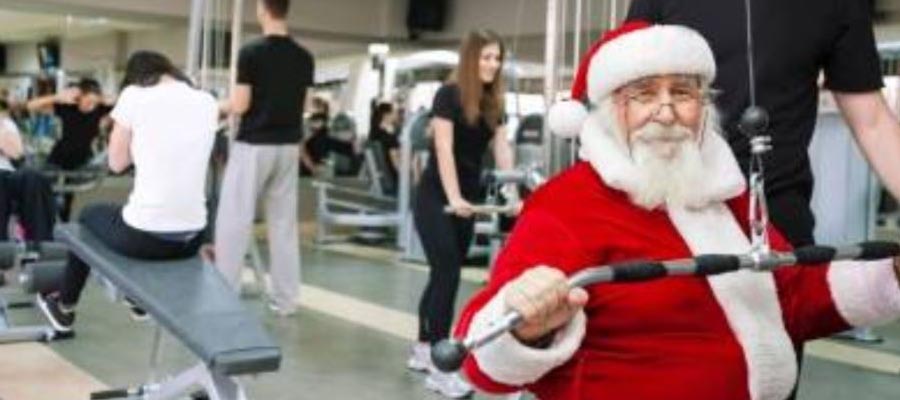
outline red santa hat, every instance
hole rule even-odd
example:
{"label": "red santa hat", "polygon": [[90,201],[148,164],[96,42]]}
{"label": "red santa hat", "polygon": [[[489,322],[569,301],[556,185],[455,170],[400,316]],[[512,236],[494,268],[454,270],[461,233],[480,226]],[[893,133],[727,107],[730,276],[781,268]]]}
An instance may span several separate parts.
{"label": "red santa hat", "polygon": [[673,25],[653,25],[643,21],[628,21],[618,28],[605,33],[601,39],[593,44],[581,61],[571,88],[571,99],[557,103],[550,108],[548,115],[548,124],[552,132],[562,137],[573,137],[579,134],[587,113],[583,100],[598,103],[620,87],[634,80],[649,76],[675,73],[698,75],[707,84],[714,79],[716,71],[715,59],[707,42],[699,33],[686,27]]}

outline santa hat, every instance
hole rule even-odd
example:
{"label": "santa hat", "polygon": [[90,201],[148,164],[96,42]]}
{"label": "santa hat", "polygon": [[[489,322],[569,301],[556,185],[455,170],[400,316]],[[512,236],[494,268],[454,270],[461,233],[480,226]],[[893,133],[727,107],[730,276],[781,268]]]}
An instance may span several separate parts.
{"label": "santa hat", "polygon": [[579,134],[588,111],[582,102],[588,100],[594,104],[598,103],[624,84],[648,76],[667,74],[686,74],[699,75],[706,84],[715,78],[716,66],[712,51],[706,41],[699,33],[686,27],[673,25],[652,25],[643,21],[628,21],[619,28],[607,32],[600,40],[593,44],[579,65],[571,90],[571,98],[553,105],[548,112],[548,125],[552,132],[562,137],[573,137]]}

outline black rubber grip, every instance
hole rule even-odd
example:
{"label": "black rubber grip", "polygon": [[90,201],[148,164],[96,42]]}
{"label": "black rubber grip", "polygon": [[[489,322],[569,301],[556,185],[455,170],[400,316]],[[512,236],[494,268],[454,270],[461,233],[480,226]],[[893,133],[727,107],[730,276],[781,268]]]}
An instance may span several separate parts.
{"label": "black rubber grip", "polygon": [[629,262],[625,263],[611,265],[613,272],[613,282],[632,282],[645,281],[660,278],[667,276],[667,271],[662,262]]}
{"label": "black rubber grip", "polygon": [[734,271],[740,269],[740,259],[738,256],[730,255],[699,255],[694,260],[696,264],[696,275],[711,275]]}
{"label": "black rubber grip", "polygon": [[119,399],[131,397],[137,393],[136,391],[128,389],[114,389],[104,391],[94,392],[90,394],[90,399],[92,400],[115,399]]}
{"label": "black rubber grip", "polygon": [[798,248],[793,251],[794,255],[797,260],[797,264],[803,265],[827,263],[834,260],[837,251],[834,247],[810,245]]}
{"label": "black rubber grip", "polygon": [[864,242],[859,244],[862,250],[862,254],[856,260],[877,260],[895,257],[900,253],[900,244],[884,241],[873,241],[869,242]]}

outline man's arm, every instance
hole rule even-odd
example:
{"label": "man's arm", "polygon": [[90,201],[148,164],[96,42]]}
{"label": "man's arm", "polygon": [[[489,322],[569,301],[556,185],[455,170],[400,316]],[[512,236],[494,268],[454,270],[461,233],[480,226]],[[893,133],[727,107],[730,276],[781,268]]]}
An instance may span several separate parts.
{"label": "man's arm", "polygon": [[77,98],[80,94],[80,90],[77,88],[68,88],[57,94],[50,95],[34,98],[26,103],[26,107],[29,112],[34,112],[46,110],[56,103],[74,104]]}
{"label": "man's arm", "polygon": [[251,93],[252,89],[250,85],[246,84],[236,84],[234,87],[230,95],[229,101],[224,103],[220,107],[224,113],[239,116],[244,114],[249,110],[251,103]]}
{"label": "man's arm", "polygon": [[880,178],[883,184],[894,197],[900,199],[900,124],[888,106],[880,91],[871,91],[862,93],[834,93],[837,104],[869,162]]}

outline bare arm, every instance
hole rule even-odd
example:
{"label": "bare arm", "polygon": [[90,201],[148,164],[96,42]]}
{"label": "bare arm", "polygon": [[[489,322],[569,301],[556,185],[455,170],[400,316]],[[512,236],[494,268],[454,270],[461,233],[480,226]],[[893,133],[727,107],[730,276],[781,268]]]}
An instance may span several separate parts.
{"label": "bare arm", "polygon": [[453,152],[454,139],[453,136],[453,123],[449,120],[439,117],[435,117],[432,121],[434,129],[434,141],[439,173],[444,191],[449,201],[461,200],[462,198],[456,171],[456,164]]}
{"label": "bare arm", "polygon": [[60,100],[55,94],[46,96],[35,98],[31,100],[26,103],[26,109],[30,112],[37,112],[46,111],[50,109],[54,104]]}
{"label": "bare arm", "polygon": [[74,104],[80,92],[80,90],[76,88],[69,88],[57,94],[44,96],[35,98],[27,102],[26,105],[27,110],[31,112],[46,110],[55,103],[61,103]]}
{"label": "bare arm", "polygon": [[396,171],[400,171],[400,164],[401,160],[400,153],[399,149],[394,148],[389,151],[389,155],[391,163]]}
{"label": "bare arm", "polygon": [[874,169],[889,192],[896,198],[900,199],[900,124],[892,113],[880,92],[873,91],[864,93],[834,93],[837,104],[870,164]]}
{"label": "bare arm", "polygon": [[492,146],[494,158],[498,169],[505,170],[511,170],[515,167],[513,151],[507,138],[507,131],[505,126],[498,126],[495,131]]}
{"label": "bare arm", "polygon": [[111,171],[115,173],[120,173],[124,171],[132,164],[132,160],[130,152],[130,148],[132,136],[131,130],[120,123],[116,122],[110,136],[108,147],[108,165]]}
{"label": "bare arm", "polygon": [[300,146],[300,157],[301,161],[305,167],[311,171],[312,175],[316,175],[318,167],[307,150],[307,146],[310,136],[307,136],[301,141]]}
{"label": "bare arm", "polygon": [[900,282],[900,257],[895,257],[894,260],[894,269],[895,273],[898,278],[898,282]]}
{"label": "bare arm", "polygon": [[23,153],[23,144],[19,132],[15,130],[7,129],[4,127],[0,127],[0,154],[10,159],[14,160],[20,158]]}
{"label": "bare arm", "polygon": [[[507,131],[505,126],[497,126],[493,140],[493,151],[496,167],[501,170],[512,170],[515,166],[515,159],[513,150],[507,138]],[[506,184],[501,190],[507,201],[517,205],[511,213],[518,214],[521,210],[522,205],[520,199],[520,194],[518,190],[518,186],[514,184]]]}
{"label": "bare arm", "polygon": [[234,87],[230,95],[229,101],[222,103],[220,107],[224,113],[234,115],[243,115],[249,110],[251,103],[251,93],[252,89],[250,85],[244,84],[236,84]]}

